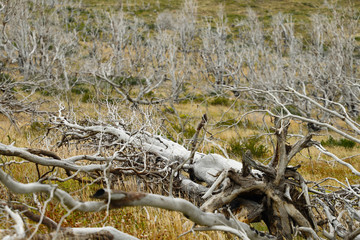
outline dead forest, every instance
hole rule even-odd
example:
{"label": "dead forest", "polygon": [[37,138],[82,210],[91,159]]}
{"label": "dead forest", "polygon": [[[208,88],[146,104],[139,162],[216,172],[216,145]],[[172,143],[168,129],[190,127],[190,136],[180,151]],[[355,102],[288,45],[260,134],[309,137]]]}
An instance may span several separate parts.
{"label": "dead forest", "polygon": [[[291,14],[279,12],[266,19],[253,7],[247,7],[245,16],[231,18],[224,5],[217,5],[216,15],[205,15],[199,1],[185,0],[174,9],[162,1],[121,1],[108,5],[95,4],[89,0],[2,0],[0,4],[0,187],[0,236],[4,239],[327,239],[360,239],[360,49],[359,4],[323,1],[301,21]],[[172,218],[166,226],[164,217]]]}

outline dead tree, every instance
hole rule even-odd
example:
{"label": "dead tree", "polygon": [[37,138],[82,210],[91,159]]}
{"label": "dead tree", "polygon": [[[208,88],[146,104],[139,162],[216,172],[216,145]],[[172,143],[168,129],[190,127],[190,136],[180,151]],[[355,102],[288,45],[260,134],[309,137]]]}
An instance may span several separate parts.
{"label": "dead tree", "polygon": [[[58,171],[50,172],[36,183],[26,186],[13,180],[3,171],[1,181],[11,192],[20,193],[37,191],[46,192],[59,199],[66,205],[71,206],[80,211],[97,211],[107,207],[113,208],[138,205],[153,206],[183,212],[189,219],[207,228],[194,228],[194,230],[216,230],[227,231],[241,237],[246,236],[251,239],[283,238],[291,240],[296,233],[306,237],[318,236],[318,220],[321,215],[315,214],[313,206],[317,204],[323,209],[330,219],[333,214],[329,209],[328,201],[340,203],[354,216],[359,213],[355,206],[337,196],[350,193],[345,187],[342,193],[326,194],[321,190],[321,185],[309,188],[307,181],[296,171],[300,166],[289,166],[291,159],[304,148],[319,146],[318,142],[312,140],[312,133],[302,137],[295,143],[291,145],[287,143],[289,122],[285,119],[277,121],[274,133],[276,144],[272,160],[268,165],[255,161],[249,152],[244,153],[242,163],[214,154],[203,154],[186,148],[163,137],[143,130],[128,130],[126,124],[117,126],[88,122],[82,125],[69,121],[60,115],[52,119],[53,129],[63,134],[57,146],[74,145],[96,150],[101,143],[102,155],[96,151],[93,155],[80,155],[62,159],[55,154],[47,152],[1,144],[0,153],[5,156],[16,156],[39,165],[50,166],[71,171],[67,179],[72,179],[78,176],[85,175],[99,182],[103,182],[107,188],[94,193],[94,197],[105,201],[78,204],[69,194],[46,183],[48,181],[67,181],[56,175]],[[128,193],[112,190],[112,182],[126,175],[135,175],[149,191],[155,185],[162,184],[163,195],[169,195],[169,188],[177,195],[201,196],[197,200],[198,207],[181,199],[142,193]],[[335,230],[327,235],[351,236],[357,233],[338,222],[332,221]],[[251,230],[248,223],[264,221],[270,230],[268,234],[258,233]],[[349,186],[353,196],[359,195],[357,186]],[[198,132],[207,121],[204,117],[198,128]],[[190,171],[192,179],[182,173]],[[174,176],[174,181],[170,181],[170,176]],[[171,189],[169,183],[174,184]],[[84,165],[84,160],[89,162]],[[176,174],[172,175],[173,170]]]}

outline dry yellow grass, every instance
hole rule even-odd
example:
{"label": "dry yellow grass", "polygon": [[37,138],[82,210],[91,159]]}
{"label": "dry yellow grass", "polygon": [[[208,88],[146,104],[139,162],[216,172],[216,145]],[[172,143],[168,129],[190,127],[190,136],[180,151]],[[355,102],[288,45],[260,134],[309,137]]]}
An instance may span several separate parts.
{"label": "dry yellow grass", "polygon": [[[193,223],[185,218],[182,214],[165,210],[148,207],[136,207],[132,208],[128,208],[111,210],[107,216],[106,212],[94,213],[73,212],[61,222],[63,227],[90,227],[113,226],[119,230],[135,236],[141,239],[175,239],[183,233],[191,229]],[[7,144],[14,143],[15,146],[24,147],[42,148],[43,146],[36,144],[31,145],[26,137],[26,133],[29,128],[28,123],[24,120],[19,123],[20,131],[16,130],[5,117],[0,116],[0,126],[2,130],[0,134],[1,143]],[[61,189],[74,193],[71,195],[80,200],[85,201],[94,200],[89,197],[98,189],[104,186],[94,184],[90,186],[73,181],[63,183],[57,183]],[[37,172],[34,164],[30,163],[19,165],[13,165],[6,168],[7,172],[11,174],[16,180],[25,183],[37,180]],[[53,200],[48,204],[46,216],[58,222],[67,211],[55,200]],[[228,239],[225,234],[217,232],[208,232],[206,233],[193,233],[185,235],[180,239]],[[116,188],[127,191],[137,191],[137,187],[136,183],[132,178],[127,181],[119,182]],[[80,154],[89,153],[79,150],[67,151],[69,150],[62,148],[60,149],[54,149],[59,156],[66,157]],[[12,195],[12,199],[32,203],[32,195]],[[1,222],[0,228],[5,229],[9,229],[13,223],[7,222]],[[8,195],[6,190],[1,184],[0,189],[0,193],[4,196]],[[47,167],[39,167],[42,174],[50,169]],[[15,159],[11,157],[1,157],[4,162]],[[40,194],[39,199],[45,200],[47,198],[45,194]],[[47,232],[45,227],[41,227],[39,232]],[[61,171],[60,176],[65,177],[65,173]]]}
{"label": "dry yellow grass", "polygon": [[[143,239],[175,239],[183,233],[191,229],[192,223],[179,213],[146,207],[138,207],[113,210],[108,215],[104,212],[100,213],[87,213],[73,212],[63,221],[62,226],[67,227],[83,227],[110,226]],[[226,146],[227,141],[240,136],[244,138],[261,133],[255,128],[248,128],[240,127],[228,129],[211,124],[223,119],[234,117],[239,117],[239,113],[224,106],[215,106],[208,104],[185,103],[176,105],[178,113],[186,118],[192,118],[191,125],[196,126],[205,112],[210,118],[208,131],[215,135],[221,145]],[[315,149],[304,150],[291,161],[291,165],[301,164],[300,172],[306,180],[317,181],[327,177],[333,177],[343,181],[347,178],[351,183],[359,184],[360,180],[352,174],[350,170],[327,157],[321,156],[318,160],[319,152]],[[19,147],[29,147],[40,148],[44,147],[31,141],[42,133],[31,130],[29,117],[24,116],[18,117],[20,132],[15,129],[4,116],[0,116],[0,138],[2,143],[9,144],[14,143]],[[35,165],[31,163],[16,165],[6,168],[16,180],[23,182],[29,182],[38,180]],[[73,181],[65,183],[59,183],[59,187],[71,192],[75,191],[73,196],[84,201],[91,200],[90,196],[101,186],[94,185],[89,186]],[[215,232],[186,234],[180,239],[229,239],[226,233]],[[51,201],[47,208],[47,216],[57,221],[67,212],[55,201]],[[330,151],[334,152],[341,158],[357,154],[358,146],[352,149],[346,149],[342,147],[329,147]],[[271,126],[271,119],[257,114],[246,117],[251,124],[260,126],[265,123]],[[63,157],[87,153],[83,150],[69,150],[65,148],[53,149],[59,155]],[[131,179],[123,183],[119,183],[117,188],[128,191],[137,191],[136,183]],[[83,103],[79,102],[78,109],[82,109],[82,114],[95,116],[83,109],[90,110],[93,106],[89,103]],[[360,168],[359,156],[347,160],[356,168]],[[289,130],[291,132],[296,132],[302,126],[293,121]],[[31,196],[13,196],[14,199],[31,201]],[[206,146],[201,149],[206,152],[214,151],[214,147]],[[323,136],[313,137],[319,141],[326,138]],[[3,161],[11,160],[11,157],[2,157]],[[48,168],[42,166],[41,171],[45,172]],[[6,191],[2,186],[1,191],[4,195]],[[335,181],[326,183],[336,185]],[[121,111],[128,112],[128,107]],[[293,143],[296,139],[292,139],[288,142]],[[0,227],[9,227],[9,223],[5,225]],[[42,226],[41,231],[47,231]],[[269,149],[272,149],[269,142]]]}

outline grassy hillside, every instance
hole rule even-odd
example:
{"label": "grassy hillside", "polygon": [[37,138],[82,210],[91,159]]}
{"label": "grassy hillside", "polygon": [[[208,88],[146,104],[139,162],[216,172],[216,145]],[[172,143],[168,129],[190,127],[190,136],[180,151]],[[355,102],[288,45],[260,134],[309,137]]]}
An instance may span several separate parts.
{"label": "grassy hillside", "polygon": [[[313,14],[329,14],[329,5],[337,9],[344,7],[348,7],[354,9],[360,9],[360,3],[356,1],[341,0],[337,1],[309,0],[219,0],[203,0],[197,2],[198,8],[198,14],[199,18],[206,17],[215,17],[218,15],[219,9],[223,8],[225,14],[228,20],[230,25],[234,24],[239,20],[246,18],[248,9],[250,8],[256,12],[264,25],[269,26],[272,17],[280,12],[291,15],[299,27],[306,28],[306,25],[309,21],[309,17]],[[181,9],[183,2],[176,0],[157,0],[143,1],[139,0],[135,1],[122,1],[108,0],[104,1],[100,0],[83,0],[83,6],[90,9],[99,8],[113,10],[121,8],[145,19],[147,23],[154,23],[156,16],[159,12],[168,11],[173,12]]]}

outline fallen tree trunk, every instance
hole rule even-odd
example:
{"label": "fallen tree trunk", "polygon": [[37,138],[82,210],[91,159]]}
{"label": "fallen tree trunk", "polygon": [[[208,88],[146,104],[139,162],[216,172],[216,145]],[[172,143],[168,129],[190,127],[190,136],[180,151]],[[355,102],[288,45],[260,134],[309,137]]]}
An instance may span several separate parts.
{"label": "fallen tree trunk", "polygon": [[[0,170],[0,181],[15,193],[46,192],[56,197],[66,206],[74,210],[89,212],[104,210],[109,206],[113,208],[128,206],[152,206],[181,212],[195,223],[207,227],[196,229],[218,230],[227,231],[241,237],[246,236],[251,239],[265,239],[275,237],[279,239],[292,239],[295,234],[301,234],[305,238],[311,237],[318,231],[318,223],[314,215],[312,206],[317,203],[310,199],[309,191],[311,190],[317,198],[318,205],[331,220],[335,214],[328,210],[329,200],[323,201],[324,196],[328,197],[320,187],[310,190],[302,176],[297,171],[300,166],[289,166],[291,159],[304,148],[320,144],[312,140],[311,134],[302,137],[292,145],[286,143],[289,121],[279,121],[275,133],[276,144],[272,160],[268,165],[255,161],[248,150],[242,158],[242,163],[216,154],[203,154],[195,151],[196,141],[190,151],[178,144],[158,135],[153,135],[145,131],[128,131],[125,126],[93,125],[82,126],[68,121],[64,118],[58,116],[52,122],[57,130],[62,132],[62,137],[57,146],[74,144],[96,150],[94,154],[74,156],[64,159],[51,152],[26,148],[20,148],[10,145],[0,144],[0,154],[8,156],[16,156],[33,163],[65,169],[70,173],[66,179],[62,179],[53,174],[47,178],[40,179],[38,183],[20,184]],[[99,190],[93,197],[106,200],[102,202],[80,202],[75,200],[66,192],[50,185],[39,183],[49,181],[66,181],[70,179],[81,179],[80,174],[85,174],[96,182],[102,182],[107,190]],[[154,187],[160,187],[165,195],[189,196],[197,206],[183,199],[143,193],[126,193],[110,189],[119,180],[128,175],[135,175],[139,183],[150,190]],[[332,231],[323,233],[331,238],[336,235],[353,237],[356,232],[333,220],[329,225]],[[269,230],[269,235],[264,235],[252,230],[247,224],[264,221]],[[357,216],[354,206],[348,201],[333,200],[342,204],[346,203],[352,216]],[[351,191],[346,189],[343,191],[359,197],[358,189],[350,187]],[[97,152],[99,144],[102,148],[102,155]],[[197,137],[201,128],[198,128]]]}
{"label": "fallen tree trunk", "polygon": [[[210,227],[218,227],[218,230],[229,231],[239,236],[246,236],[251,239],[255,239],[259,240],[266,239],[273,239],[274,237],[257,231],[251,228],[246,224],[234,219],[227,219],[224,215],[212,213],[204,212],[188,201],[180,198],[167,197],[155,194],[137,193],[130,193],[119,191],[109,191],[102,189],[99,190],[92,196],[97,199],[104,199],[104,202],[81,202],[73,198],[66,192],[55,187],[46,184],[36,183],[23,184],[16,181],[0,169],[0,180],[11,192],[22,194],[40,192],[45,192],[55,197],[66,207],[74,211],[95,212],[107,209],[107,205],[111,208],[117,208],[129,206],[148,206],[160,208],[168,210],[181,212],[190,220],[199,225]],[[83,235],[89,237],[90,235],[99,234],[103,235],[109,234],[115,239],[126,239],[126,235],[112,228],[108,228],[76,229],[77,228],[62,229],[57,225],[58,230],[62,230],[56,234],[65,235],[73,234],[79,237]],[[221,229],[222,225],[230,228]],[[127,238],[131,240],[136,238]]]}
{"label": "fallen tree trunk", "polygon": [[[295,154],[311,144],[311,135],[304,137],[292,146],[286,146],[287,129],[289,124],[285,122],[276,132],[277,140],[277,146],[272,163],[266,166],[254,161],[248,151],[243,158],[243,164],[237,161],[225,158],[217,154],[204,154],[187,150],[182,146],[160,136],[154,135],[144,131],[129,132],[124,127],[100,126],[81,126],[75,123],[70,123],[65,118],[59,117],[52,122],[63,132],[63,137],[58,146],[72,142],[93,142],[97,145],[101,138],[104,149],[115,149],[110,159],[104,162],[104,158],[97,156],[77,156],[66,159],[53,158],[48,152],[45,156],[38,156],[36,151],[29,149],[22,149],[12,146],[0,145],[0,153],[4,155],[13,155],[40,164],[59,167],[68,170],[87,173],[106,170],[118,177],[127,172],[140,176],[145,173],[145,185],[157,178],[162,184],[166,183],[166,175],[170,176],[173,167],[180,163],[184,166],[183,171],[191,171],[194,180],[178,174],[176,185],[184,192],[193,196],[198,196],[197,202],[202,204],[201,209],[210,212],[220,211],[225,216],[229,217],[228,211],[239,213],[239,218],[248,223],[263,220],[267,225],[271,234],[281,238],[291,239],[294,230],[292,226],[309,227],[314,227],[311,210],[307,206],[306,200],[296,188],[301,188],[301,177],[294,168],[287,168],[288,163]],[[93,164],[88,165],[76,164],[79,160],[90,159]],[[124,148],[132,148],[132,158],[123,153]],[[195,182],[205,182],[209,188],[204,187]],[[201,225],[214,226],[203,221]],[[192,162],[184,165],[189,158]],[[139,158],[140,154],[149,157]],[[226,225],[233,228],[235,225]],[[198,219],[194,222],[202,222]]]}
{"label": "fallen tree trunk", "polygon": [[[222,214],[211,213],[202,211],[190,202],[180,198],[167,197],[154,194],[136,193],[132,193],[120,191],[108,191],[104,189],[100,189],[92,196],[97,199],[103,199],[107,203],[109,203],[111,208],[118,208],[132,206],[150,206],[183,213],[185,217],[199,225],[210,227],[217,227],[226,226],[234,233],[240,237],[246,236],[250,239],[274,239],[274,237],[257,231],[246,224],[235,219],[227,218]],[[225,231],[226,227],[222,230]]]}

